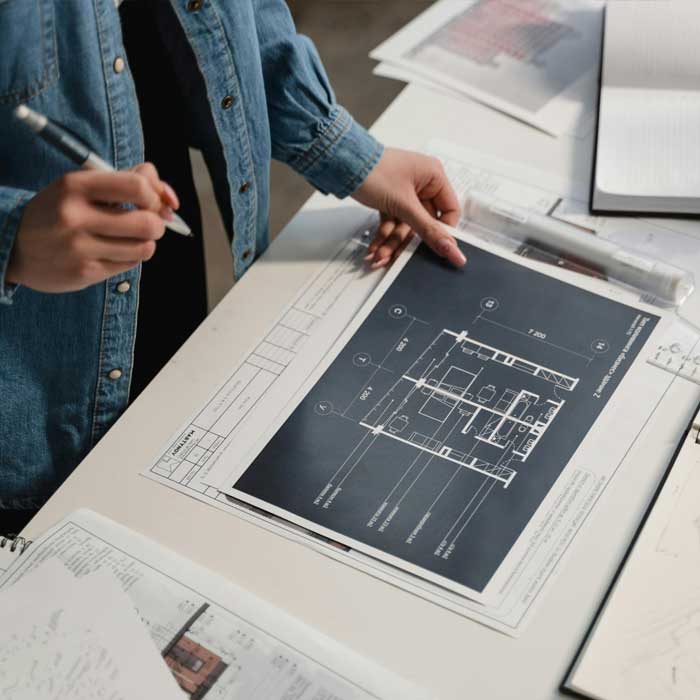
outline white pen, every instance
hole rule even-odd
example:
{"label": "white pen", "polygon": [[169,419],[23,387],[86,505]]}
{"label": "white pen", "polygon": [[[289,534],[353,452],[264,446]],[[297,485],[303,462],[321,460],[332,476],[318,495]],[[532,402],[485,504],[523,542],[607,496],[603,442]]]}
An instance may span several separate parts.
{"label": "white pen", "polygon": [[[47,143],[57,149],[82,168],[114,173],[115,168],[91,151],[88,147],[62,127],[43,115],[29,108],[25,105],[19,105],[14,112],[16,118],[28,126]],[[191,228],[176,213],[173,220],[164,222],[166,228],[185,236],[192,236]]]}
{"label": "white pen", "polygon": [[607,277],[652,295],[666,303],[679,306],[694,291],[694,279],[690,272],[661,261],[648,258],[594,235],[584,233],[574,225],[482,193],[471,192],[464,203],[464,214],[469,220],[482,227],[521,242],[529,241],[546,249],[553,250],[602,271]]}

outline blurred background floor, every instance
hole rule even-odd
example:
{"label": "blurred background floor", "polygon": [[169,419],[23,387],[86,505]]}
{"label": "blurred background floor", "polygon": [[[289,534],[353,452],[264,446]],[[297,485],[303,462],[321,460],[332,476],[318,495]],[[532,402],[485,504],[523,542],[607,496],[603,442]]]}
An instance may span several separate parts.
{"label": "blurred background floor", "polygon": [[[288,0],[299,31],[313,39],[323,60],[338,99],[363,125],[370,126],[402,89],[403,84],[372,75],[373,62],[367,55],[372,49],[431,4],[431,0]],[[220,221],[206,170],[198,154],[192,155],[204,220],[205,240],[210,310],[217,303],[233,284],[231,258]],[[274,238],[314,190],[301,178],[284,165],[273,161],[271,173],[270,233]]]}

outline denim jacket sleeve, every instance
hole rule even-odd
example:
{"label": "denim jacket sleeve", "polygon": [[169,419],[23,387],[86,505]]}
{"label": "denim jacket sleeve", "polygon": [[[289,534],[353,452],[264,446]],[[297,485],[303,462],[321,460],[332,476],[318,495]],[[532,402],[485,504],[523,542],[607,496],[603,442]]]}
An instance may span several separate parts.
{"label": "denim jacket sleeve", "polygon": [[0,304],[11,304],[13,296],[17,286],[6,281],[6,273],[7,267],[21,217],[25,207],[35,193],[25,190],[0,186]]}
{"label": "denim jacket sleeve", "polygon": [[381,157],[384,148],[338,104],[315,47],[309,39],[297,33],[286,3],[282,0],[255,0],[255,12],[258,38],[261,54],[272,140],[272,157],[288,164],[319,190],[342,198],[354,192],[362,183]]}

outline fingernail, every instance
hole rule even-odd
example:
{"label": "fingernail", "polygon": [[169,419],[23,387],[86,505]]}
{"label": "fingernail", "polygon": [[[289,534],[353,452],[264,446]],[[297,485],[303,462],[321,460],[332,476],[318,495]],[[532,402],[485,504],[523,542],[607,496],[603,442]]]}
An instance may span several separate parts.
{"label": "fingernail", "polygon": [[171,204],[174,209],[179,209],[180,205],[179,199],[173,188],[167,183],[163,181],[163,185]]}
{"label": "fingernail", "polygon": [[371,252],[362,259],[366,262],[367,262],[373,258],[374,256],[374,252]]}
{"label": "fingernail", "polygon": [[381,267],[385,266],[389,260],[389,258],[385,257],[377,261],[371,265],[371,269],[374,270],[378,269]]}
{"label": "fingernail", "polygon": [[466,265],[466,258],[465,256],[452,239],[446,238],[441,240],[437,247],[440,254],[454,264],[460,266]]}
{"label": "fingernail", "polygon": [[163,208],[162,213],[162,218],[164,218],[169,221],[173,221],[175,219],[175,215],[173,210],[171,207],[167,206]]}

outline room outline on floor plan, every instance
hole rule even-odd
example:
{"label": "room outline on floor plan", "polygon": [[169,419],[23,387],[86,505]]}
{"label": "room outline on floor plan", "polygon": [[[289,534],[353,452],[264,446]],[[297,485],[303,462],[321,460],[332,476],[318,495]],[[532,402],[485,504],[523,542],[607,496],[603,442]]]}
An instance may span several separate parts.
{"label": "room outline on floor plan", "polygon": [[[556,389],[572,392],[580,380],[490,346],[473,338],[465,331],[458,333],[445,328],[411,367],[374,406],[360,422],[374,436],[383,436],[409,444],[432,455],[495,479],[506,489],[517,474],[517,464],[526,462],[565,403],[558,395]],[[504,381],[502,376],[494,377],[490,370],[494,365],[513,370],[513,385],[499,388],[495,382]],[[524,373],[539,380],[540,393],[524,388],[510,388],[526,382],[519,382],[518,373]],[[432,355],[441,355],[440,346],[445,346],[442,360],[436,362]]]}

